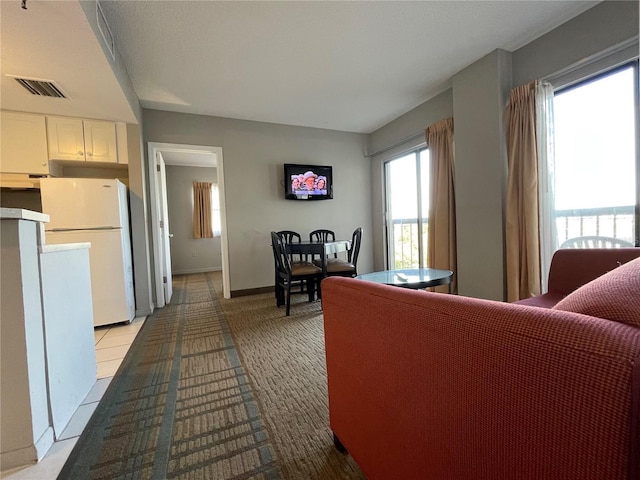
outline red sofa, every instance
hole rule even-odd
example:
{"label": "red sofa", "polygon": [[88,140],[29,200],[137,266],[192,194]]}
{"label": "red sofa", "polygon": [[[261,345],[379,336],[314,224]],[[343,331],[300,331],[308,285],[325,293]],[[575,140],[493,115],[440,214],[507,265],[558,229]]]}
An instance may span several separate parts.
{"label": "red sofa", "polygon": [[544,294],[519,301],[514,303],[550,308],[581,286],[627,262],[640,257],[640,248],[604,248],[600,249],[561,249],[556,251],[552,258],[548,280],[548,291]]}
{"label": "red sofa", "polygon": [[[322,283],[330,418],[337,447],[346,449],[369,479],[485,480],[639,480],[640,471],[640,259],[633,260],[587,284],[587,273],[594,265],[574,251],[570,255],[577,265],[562,253],[554,261],[550,286],[565,296],[550,309],[385,286],[349,278],[327,278]],[[573,285],[585,284],[571,293],[568,277],[574,277]],[[556,269],[571,271],[567,277]]]}

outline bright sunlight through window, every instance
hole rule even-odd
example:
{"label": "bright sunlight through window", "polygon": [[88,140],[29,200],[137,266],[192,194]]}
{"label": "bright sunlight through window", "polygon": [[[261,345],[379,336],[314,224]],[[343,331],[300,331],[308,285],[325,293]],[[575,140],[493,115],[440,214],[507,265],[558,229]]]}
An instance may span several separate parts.
{"label": "bright sunlight through window", "polygon": [[568,239],[585,236],[605,236],[614,237],[634,243],[634,210],[636,202],[636,171],[634,101],[634,68],[632,66],[555,94],[554,102],[555,144],[555,209],[558,240],[559,244]]}

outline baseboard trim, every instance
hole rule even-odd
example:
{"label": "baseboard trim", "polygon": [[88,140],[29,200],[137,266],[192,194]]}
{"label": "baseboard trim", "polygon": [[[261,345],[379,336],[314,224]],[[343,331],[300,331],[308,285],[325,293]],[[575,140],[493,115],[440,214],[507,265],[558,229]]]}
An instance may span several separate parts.
{"label": "baseboard trim", "polygon": [[274,292],[274,286],[268,287],[263,287],[248,289],[232,291],[230,293],[231,298],[254,295],[259,294]]}
{"label": "baseboard trim", "polygon": [[135,317],[144,317],[148,316],[152,314],[154,310],[154,307],[150,307],[149,309],[142,310],[136,310],[135,313]]}
{"label": "baseboard trim", "polygon": [[7,471],[20,467],[30,466],[34,465],[44,457],[54,443],[54,432],[52,427],[48,426],[38,440],[33,444],[10,451],[0,452],[0,469],[3,473]]}
{"label": "baseboard trim", "polygon": [[202,273],[217,271],[221,271],[223,269],[220,267],[213,267],[215,268],[207,267],[209,268],[191,269],[175,270],[171,273],[178,275],[181,274]]}

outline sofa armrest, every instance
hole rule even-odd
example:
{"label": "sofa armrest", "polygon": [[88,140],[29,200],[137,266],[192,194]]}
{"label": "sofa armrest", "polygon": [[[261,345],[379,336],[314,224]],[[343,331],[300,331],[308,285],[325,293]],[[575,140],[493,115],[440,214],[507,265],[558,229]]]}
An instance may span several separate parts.
{"label": "sofa armrest", "polygon": [[572,313],[385,286],[354,279],[328,278],[322,284],[330,416],[331,428],[368,478],[490,479],[607,480],[632,478],[638,477],[639,435],[637,417],[639,409],[637,357],[640,351],[640,329]]}
{"label": "sofa armrest", "polygon": [[558,294],[567,295],[583,285],[608,272],[620,265],[636,258],[640,257],[640,248],[630,247],[629,248],[589,249],[559,249],[553,254],[548,281],[548,292]]}

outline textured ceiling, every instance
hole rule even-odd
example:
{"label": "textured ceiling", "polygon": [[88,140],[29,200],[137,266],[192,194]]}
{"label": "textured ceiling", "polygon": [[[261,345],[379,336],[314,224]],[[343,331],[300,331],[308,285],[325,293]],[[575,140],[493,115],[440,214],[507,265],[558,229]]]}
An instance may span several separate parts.
{"label": "textured ceiling", "polygon": [[144,107],[225,117],[369,133],[449,87],[448,81],[452,75],[497,48],[514,50],[599,2],[517,1],[413,1],[259,2],[125,1],[101,1],[136,91]]}
{"label": "textured ceiling", "polygon": [[[100,1],[137,94],[144,107],[249,120],[369,133],[449,87],[450,76],[497,48],[513,51],[599,2],[587,1],[392,1],[288,1]],[[53,1],[27,0],[28,11],[20,8],[20,0],[0,0],[0,66],[1,70],[0,99],[2,109],[137,122],[125,98],[80,5],[76,0]],[[32,97],[6,75],[20,75],[56,81],[71,98],[66,100]]]}

